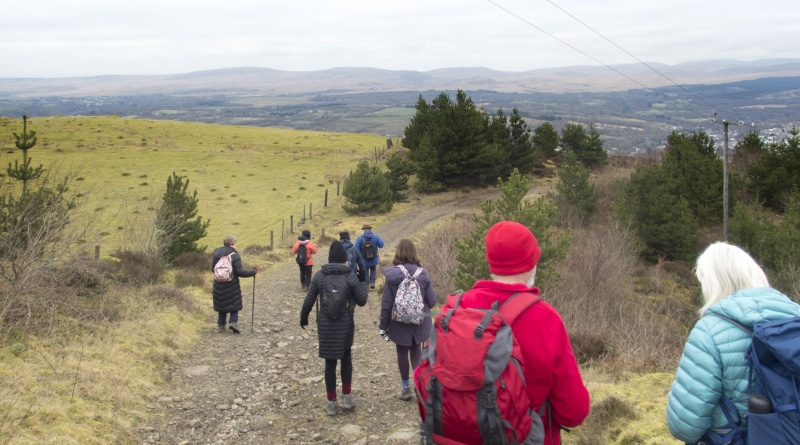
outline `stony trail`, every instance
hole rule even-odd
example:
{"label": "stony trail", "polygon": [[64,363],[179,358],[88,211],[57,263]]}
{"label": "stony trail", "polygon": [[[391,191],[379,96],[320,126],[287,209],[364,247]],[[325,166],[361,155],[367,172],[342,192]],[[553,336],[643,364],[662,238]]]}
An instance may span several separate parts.
{"label": "stony trail", "polygon": [[[154,412],[152,422],[139,428],[136,433],[140,443],[181,445],[202,444],[417,444],[419,417],[416,400],[403,401],[398,398],[400,387],[394,344],[385,342],[379,336],[376,322],[380,309],[380,293],[369,291],[369,305],[355,310],[355,327],[352,394],[356,407],[351,411],[341,410],[338,416],[328,417],[325,412],[324,361],[318,357],[315,314],[313,310],[306,330],[299,327],[299,313],[305,294],[300,288],[298,268],[293,261],[261,272],[254,278],[242,279],[244,309],[240,313],[240,334],[216,332],[216,315],[193,349],[183,360],[170,368],[163,394],[148,407]],[[417,199],[417,210],[374,229],[388,244],[380,253],[384,261],[393,255],[396,242],[437,219],[463,211],[472,211],[485,199],[498,197],[498,192],[491,192],[426,209]],[[328,246],[318,246],[313,272],[327,262]],[[337,389],[341,396],[341,379],[337,376]],[[255,311],[251,310],[252,303],[255,284]]]}

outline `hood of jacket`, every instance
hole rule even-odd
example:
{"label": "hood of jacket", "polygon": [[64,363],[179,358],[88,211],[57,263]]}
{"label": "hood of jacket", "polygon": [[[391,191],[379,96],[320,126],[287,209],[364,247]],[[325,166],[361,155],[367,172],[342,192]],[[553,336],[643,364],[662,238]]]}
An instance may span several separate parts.
{"label": "hood of jacket", "polygon": [[[394,266],[383,269],[384,274],[386,283],[394,285],[399,285],[405,277],[403,273],[399,267]],[[405,263],[404,266],[407,270],[409,275],[413,275],[420,266],[416,264]]]}
{"label": "hood of jacket", "polygon": [[353,247],[353,245],[349,239],[345,239],[340,241],[343,247],[347,250],[348,250]]}
{"label": "hood of jacket", "polygon": [[373,238],[374,234],[373,232],[369,231],[365,231],[361,236],[366,240],[370,240]]}
{"label": "hood of jacket", "polygon": [[345,274],[351,272],[350,268],[347,264],[335,263],[329,263],[321,266],[321,272],[326,275],[337,274]]}
{"label": "hood of jacket", "polygon": [[735,320],[745,325],[750,326],[772,320],[800,316],[800,307],[779,291],[771,288],[757,288],[739,291],[721,300],[708,308],[705,314],[714,313],[722,315]]}
{"label": "hood of jacket", "polygon": [[298,235],[298,240],[305,242],[309,241],[309,238],[305,236],[301,235],[299,237]]}

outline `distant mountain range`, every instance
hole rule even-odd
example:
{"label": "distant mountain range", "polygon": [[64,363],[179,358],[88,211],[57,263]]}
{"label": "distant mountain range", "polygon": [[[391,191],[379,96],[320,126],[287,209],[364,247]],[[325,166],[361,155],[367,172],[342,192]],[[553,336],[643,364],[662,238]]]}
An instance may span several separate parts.
{"label": "distant mountain range", "polygon": [[0,99],[62,96],[81,97],[153,95],[246,97],[317,93],[336,94],[412,91],[449,90],[492,91],[502,93],[543,93],[607,92],[646,89],[681,84],[717,84],[771,77],[800,76],[800,59],[766,59],[757,61],[709,60],[667,65],[657,63],[604,66],[577,66],[516,72],[497,71],[485,68],[448,68],[423,72],[403,70],[388,70],[369,68],[337,68],[319,71],[283,71],[266,68],[232,68],[171,75],[115,75],[91,77],[51,78],[0,78]]}

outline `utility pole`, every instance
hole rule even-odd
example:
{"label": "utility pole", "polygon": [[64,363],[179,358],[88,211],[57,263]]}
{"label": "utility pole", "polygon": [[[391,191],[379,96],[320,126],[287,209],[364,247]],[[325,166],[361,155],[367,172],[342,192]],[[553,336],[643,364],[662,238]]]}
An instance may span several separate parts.
{"label": "utility pole", "polygon": [[729,200],[728,169],[728,155],[729,133],[728,131],[729,125],[739,126],[744,124],[741,120],[737,123],[731,123],[723,119],[722,120],[716,119],[716,112],[714,117],[711,121],[715,123],[724,125],[723,167],[723,241],[727,242],[728,238],[729,216]]}

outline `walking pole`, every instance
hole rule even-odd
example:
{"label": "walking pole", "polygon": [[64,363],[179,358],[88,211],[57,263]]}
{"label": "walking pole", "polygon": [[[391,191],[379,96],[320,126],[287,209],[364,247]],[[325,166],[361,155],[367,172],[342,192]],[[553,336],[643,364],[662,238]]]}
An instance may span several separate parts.
{"label": "walking pole", "polygon": [[369,294],[367,300],[369,309],[373,319],[373,323],[376,327],[377,325],[377,321],[376,321],[374,313],[372,309],[371,303],[369,299]]}
{"label": "walking pole", "polygon": [[255,275],[252,277],[254,278],[253,287],[252,305],[251,314],[251,333],[254,332],[254,326],[253,322],[254,318],[254,311],[255,291]]}

